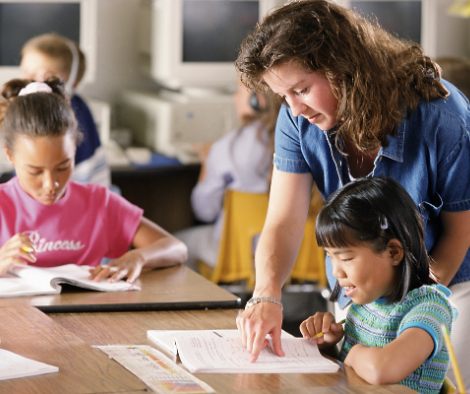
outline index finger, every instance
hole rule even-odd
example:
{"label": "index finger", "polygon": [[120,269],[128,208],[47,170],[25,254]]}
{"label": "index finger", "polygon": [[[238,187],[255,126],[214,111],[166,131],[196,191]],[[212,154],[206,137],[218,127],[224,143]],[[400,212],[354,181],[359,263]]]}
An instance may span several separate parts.
{"label": "index finger", "polygon": [[263,333],[262,329],[256,333],[253,343],[253,347],[252,348],[250,362],[252,363],[256,362],[258,358],[261,351],[267,346],[269,342],[266,338],[267,333]]}

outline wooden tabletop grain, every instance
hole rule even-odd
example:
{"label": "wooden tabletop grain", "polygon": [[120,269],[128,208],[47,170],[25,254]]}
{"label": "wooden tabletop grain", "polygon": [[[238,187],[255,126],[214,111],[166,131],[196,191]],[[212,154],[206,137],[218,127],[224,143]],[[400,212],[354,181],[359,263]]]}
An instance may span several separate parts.
{"label": "wooden tabletop grain", "polygon": [[59,367],[59,372],[35,376],[4,380],[0,381],[0,393],[16,394],[41,393],[47,394],[56,393],[66,394],[71,393],[104,393],[124,391],[137,391],[147,390],[146,385],[138,378],[118,364],[113,362],[103,353],[93,348],[56,322],[34,307],[2,307],[0,311],[0,348],[13,352],[22,356]]}
{"label": "wooden tabletop grain", "polygon": [[105,292],[89,291],[72,287],[66,287],[60,295],[48,295],[28,297],[0,298],[0,306],[34,306],[47,313],[64,312],[95,312],[128,311],[167,310],[184,310],[214,308],[238,308],[241,300],[236,296],[209,281],[197,273],[182,265],[173,267],[155,270],[142,274],[136,283],[143,289],[139,291],[115,292]]}
{"label": "wooden tabletop grain", "polygon": [[[90,345],[128,344],[137,345],[149,345],[161,350],[154,342],[147,338],[147,330],[224,329],[236,329],[236,322],[237,310],[193,310],[191,311],[160,311],[138,312],[49,314],[52,319]],[[293,373],[277,374],[194,374],[200,379],[206,382],[219,393],[283,394],[324,393],[347,393],[410,394],[415,392],[403,386],[371,386],[357,375],[351,368],[342,366],[339,372],[327,374],[297,374]]]}

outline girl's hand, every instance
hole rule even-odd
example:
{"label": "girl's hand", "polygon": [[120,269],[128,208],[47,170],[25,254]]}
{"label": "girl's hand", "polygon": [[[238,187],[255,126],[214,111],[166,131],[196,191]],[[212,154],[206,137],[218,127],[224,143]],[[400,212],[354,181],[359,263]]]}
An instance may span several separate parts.
{"label": "girl's hand", "polygon": [[16,264],[21,264],[25,265],[29,262],[34,264],[37,260],[36,255],[36,251],[33,244],[28,236],[20,233],[15,235],[0,248],[0,276],[3,276],[11,265]]}
{"label": "girl's hand", "polygon": [[304,338],[308,340],[311,339],[321,332],[325,334],[319,338],[313,339],[314,343],[316,343],[320,349],[331,347],[340,341],[344,334],[343,326],[340,324],[336,324],[334,316],[330,313],[317,312],[316,314],[303,321],[300,326],[300,330]]}
{"label": "girl's hand", "polygon": [[108,282],[115,282],[124,278],[127,278],[127,283],[134,283],[135,281],[140,275],[145,264],[145,262],[137,250],[131,250],[119,258],[103,265],[99,265],[89,270],[91,275],[90,275],[89,279],[99,282],[104,279],[108,278]]}

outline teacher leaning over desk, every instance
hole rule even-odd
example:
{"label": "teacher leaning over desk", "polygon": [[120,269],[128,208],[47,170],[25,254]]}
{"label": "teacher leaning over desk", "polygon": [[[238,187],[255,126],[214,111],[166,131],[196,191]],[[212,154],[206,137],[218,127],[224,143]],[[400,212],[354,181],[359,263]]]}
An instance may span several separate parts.
{"label": "teacher leaning over desk", "polygon": [[[256,252],[256,285],[251,305],[236,319],[243,343],[252,354],[252,361],[256,361],[260,351],[266,345],[265,334],[271,334],[276,354],[283,356],[280,340],[282,310],[279,304],[282,285],[288,277],[301,243],[313,181],[325,200],[340,187],[356,178],[368,176],[390,176],[402,184],[420,209],[426,229],[426,247],[434,261],[431,267],[442,284],[449,287],[453,293],[450,298],[460,311],[453,334],[453,340],[459,362],[464,373],[466,386],[470,388],[470,340],[465,328],[470,322],[470,253],[470,119],[469,102],[459,90],[440,78],[440,67],[425,55],[418,44],[399,40],[352,11],[325,0],[305,0],[287,4],[268,15],[242,45],[235,67],[243,81],[250,89],[271,90],[285,100],[278,119],[275,140],[274,167],[267,218]],[[336,283],[331,271],[331,263],[327,261],[328,278],[332,289]],[[342,295],[338,304],[344,308],[349,301]]]}

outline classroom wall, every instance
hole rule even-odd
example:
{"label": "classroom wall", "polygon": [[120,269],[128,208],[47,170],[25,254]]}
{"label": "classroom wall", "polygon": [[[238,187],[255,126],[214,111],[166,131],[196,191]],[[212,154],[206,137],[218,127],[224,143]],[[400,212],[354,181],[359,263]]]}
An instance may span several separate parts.
{"label": "classroom wall", "polygon": [[97,60],[96,81],[92,84],[83,84],[79,89],[80,93],[114,103],[120,91],[127,88],[144,89],[157,89],[158,85],[154,81],[140,74],[138,60],[138,42],[139,10],[140,0],[100,0],[96,3],[98,8],[97,17],[97,33],[98,37],[97,46]]}

